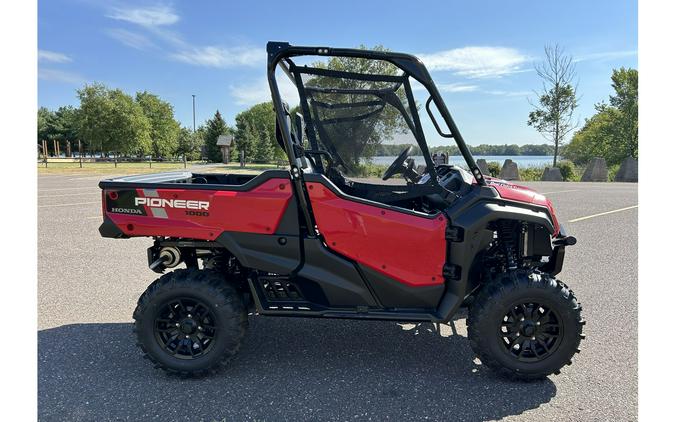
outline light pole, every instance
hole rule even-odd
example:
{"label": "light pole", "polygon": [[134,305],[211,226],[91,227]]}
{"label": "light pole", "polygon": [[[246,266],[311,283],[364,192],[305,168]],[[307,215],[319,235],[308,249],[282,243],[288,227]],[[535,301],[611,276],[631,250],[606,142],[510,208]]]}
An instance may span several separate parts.
{"label": "light pole", "polygon": [[[192,98],[193,118],[193,138],[196,131],[195,107],[195,99],[196,95],[192,93]],[[190,150],[191,152],[194,147],[194,139],[190,139]],[[186,168],[187,160],[187,152],[185,152],[184,155],[184,168]]]}
{"label": "light pole", "polygon": [[196,132],[196,126],[195,121],[196,123],[195,116],[195,99],[196,95],[194,94],[192,94],[193,106],[193,133]]}

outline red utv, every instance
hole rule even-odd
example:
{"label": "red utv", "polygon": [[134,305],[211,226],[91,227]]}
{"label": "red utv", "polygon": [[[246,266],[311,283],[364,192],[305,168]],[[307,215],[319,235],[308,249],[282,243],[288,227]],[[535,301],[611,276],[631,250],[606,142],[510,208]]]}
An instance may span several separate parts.
{"label": "red utv", "polygon": [[[140,348],[157,367],[183,375],[205,374],[219,367],[236,353],[245,334],[249,315],[367,319],[447,323],[461,307],[468,307],[468,333],[470,345],[484,364],[509,378],[534,379],[558,372],[577,353],[582,335],[581,307],[570,289],[554,277],[561,271],[566,246],[576,243],[559,225],[550,201],[527,188],[482,176],[426,68],[416,57],[401,53],[320,47],[299,47],[273,41],[267,45],[269,82],[277,120],[277,139],[289,158],[289,170],[269,170],[257,175],[176,172],[102,180],[104,220],[99,233],[110,238],[153,237],[154,243],[148,250],[149,267],[160,273],[184,263],[186,268],[167,272],[150,285],[140,299],[133,315]],[[433,165],[423,128],[432,126],[440,137],[454,139],[469,170],[450,165]],[[402,150],[379,181],[359,177],[383,147]],[[300,112],[292,114],[280,95],[276,75],[283,72],[297,88]],[[331,70],[320,61],[336,57],[360,71]],[[421,94],[429,95],[423,110],[415,98]]]}

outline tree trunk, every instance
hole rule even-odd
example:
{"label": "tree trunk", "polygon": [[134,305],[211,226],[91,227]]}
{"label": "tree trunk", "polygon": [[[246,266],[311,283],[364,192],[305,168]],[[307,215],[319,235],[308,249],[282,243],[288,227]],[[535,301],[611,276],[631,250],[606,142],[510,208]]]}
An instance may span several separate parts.
{"label": "tree trunk", "polygon": [[560,121],[556,120],[555,128],[554,147],[554,154],[553,167],[557,167],[557,159],[560,139],[559,138],[559,122]]}

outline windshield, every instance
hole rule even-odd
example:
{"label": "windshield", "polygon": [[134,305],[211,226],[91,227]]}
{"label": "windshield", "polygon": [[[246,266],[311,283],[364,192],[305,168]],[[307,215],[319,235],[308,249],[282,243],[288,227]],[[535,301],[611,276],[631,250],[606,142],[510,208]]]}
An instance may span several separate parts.
{"label": "windshield", "polygon": [[[332,162],[322,161],[320,167],[324,168],[332,166],[346,176],[356,177],[381,176],[403,150],[412,145],[413,166],[427,165],[420,146],[421,131],[415,122],[419,122],[417,110],[408,78],[399,68],[389,62],[362,58],[351,58],[343,60],[333,59],[329,63],[317,62],[310,66],[290,66],[290,71],[293,75],[300,95],[300,108],[306,124],[306,132],[310,149],[327,151]],[[339,67],[359,70],[350,72],[333,69]]]}

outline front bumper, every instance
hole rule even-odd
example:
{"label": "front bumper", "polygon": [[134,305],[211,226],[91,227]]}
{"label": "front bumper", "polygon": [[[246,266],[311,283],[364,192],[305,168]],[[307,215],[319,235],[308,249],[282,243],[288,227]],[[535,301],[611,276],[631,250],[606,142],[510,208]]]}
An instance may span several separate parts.
{"label": "front bumper", "polygon": [[576,238],[567,234],[563,226],[561,224],[558,236],[552,240],[553,250],[548,262],[542,269],[546,272],[552,275],[556,275],[561,272],[564,260],[566,246],[571,246],[576,244]]}

